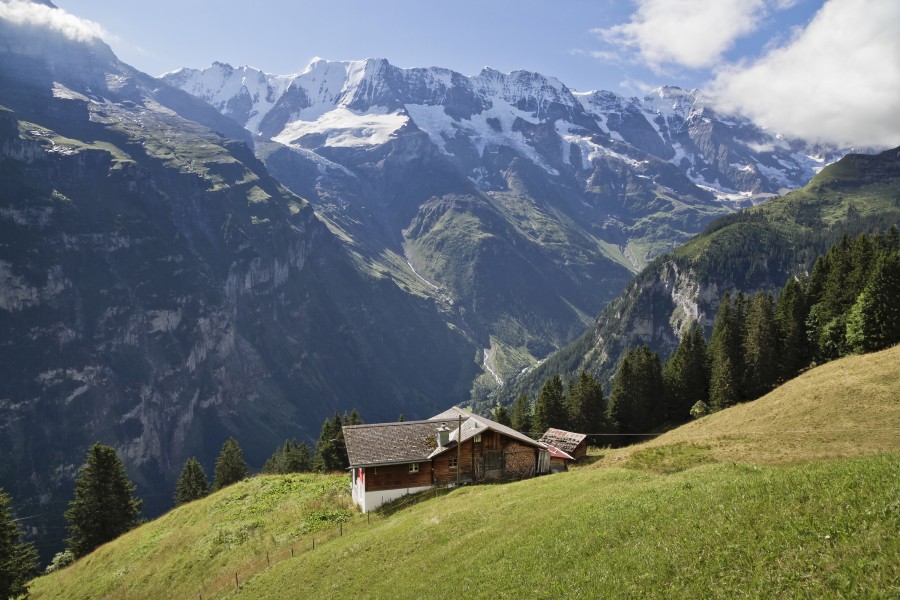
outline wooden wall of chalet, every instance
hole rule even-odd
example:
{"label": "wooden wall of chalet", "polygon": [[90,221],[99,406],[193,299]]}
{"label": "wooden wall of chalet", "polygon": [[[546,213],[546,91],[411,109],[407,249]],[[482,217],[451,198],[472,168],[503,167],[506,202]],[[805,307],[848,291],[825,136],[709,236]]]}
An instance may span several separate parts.
{"label": "wooden wall of chalet", "polygon": [[410,464],[399,464],[365,468],[365,492],[412,487],[430,486],[432,482],[432,465],[428,461],[419,463],[419,473],[409,473]]}
{"label": "wooden wall of chalet", "polygon": [[[433,479],[436,484],[452,484],[457,482],[457,468],[450,469],[450,460],[457,458],[457,449],[453,448],[440,454],[433,459]],[[463,443],[459,451],[459,480],[467,482],[474,480],[473,462],[474,454],[474,444],[471,438]]]}

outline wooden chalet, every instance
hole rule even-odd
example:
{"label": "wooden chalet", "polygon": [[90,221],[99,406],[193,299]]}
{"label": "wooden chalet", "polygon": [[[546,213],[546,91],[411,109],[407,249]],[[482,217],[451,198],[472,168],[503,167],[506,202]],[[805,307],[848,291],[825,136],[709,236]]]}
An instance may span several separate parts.
{"label": "wooden chalet", "polygon": [[571,456],[573,460],[578,460],[587,455],[587,434],[576,433],[554,428],[550,428],[541,437],[539,441],[543,443],[556,448]]}
{"label": "wooden chalet", "polygon": [[435,486],[453,485],[497,479],[519,479],[550,472],[550,453],[546,446],[513,429],[456,407],[427,420],[343,426],[343,430],[351,471],[351,488],[353,500],[365,513],[406,494],[427,490]]}

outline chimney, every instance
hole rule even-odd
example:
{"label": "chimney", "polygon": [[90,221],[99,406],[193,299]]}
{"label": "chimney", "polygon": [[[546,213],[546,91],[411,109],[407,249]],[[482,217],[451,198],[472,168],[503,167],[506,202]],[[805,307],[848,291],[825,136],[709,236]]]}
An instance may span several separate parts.
{"label": "chimney", "polygon": [[440,427],[437,429],[436,436],[436,440],[439,447],[443,447],[447,445],[449,441],[449,437],[451,430],[447,427],[445,423],[442,423]]}

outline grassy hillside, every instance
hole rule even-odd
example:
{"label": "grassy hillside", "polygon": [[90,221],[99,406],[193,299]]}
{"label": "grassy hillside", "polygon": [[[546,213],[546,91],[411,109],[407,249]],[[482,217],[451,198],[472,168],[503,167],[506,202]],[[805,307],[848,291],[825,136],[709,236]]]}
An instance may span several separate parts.
{"label": "grassy hillside", "polygon": [[687,424],[648,442],[606,452],[593,466],[608,466],[630,461],[640,464],[657,463],[661,466],[674,461],[736,461],[770,464],[845,457],[900,450],[900,345],[880,352],[841,359],[811,370],[755,401],[742,404]]}
{"label": "grassy hillside", "polygon": [[[466,487],[369,523],[359,518],[342,536],[328,541],[227,588],[216,597],[261,598],[324,597],[413,598],[453,592],[464,597],[617,597],[850,596],[897,597],[900,587],[900,425],[900,347],[876,354],[839,360],[809,372],[758,401],[728,409],[631,449],[608,453],[592,465],[564,474],[501,485]],[[106,546],[78,564],[34,583],[34,598],[146,598],[197,597],[197,582],[219,580],[269,549],[284,548],[287,538],[346,515],[345,477],[319,477],[261,477],[237,485],[207,499],[176,510]]]}
{"label": "grassy hillside", "polygon": [[36,581],[32,589],[32,598],[195,598],[238,570],[243,571],[270,551],[289,549],[292,542],[358,516],[348,506],[350,502],[347,478],[342,475],[285,475],[281,476],[259,476],[229,487],[211,496],[176,509],[101,547],[72,566]]}

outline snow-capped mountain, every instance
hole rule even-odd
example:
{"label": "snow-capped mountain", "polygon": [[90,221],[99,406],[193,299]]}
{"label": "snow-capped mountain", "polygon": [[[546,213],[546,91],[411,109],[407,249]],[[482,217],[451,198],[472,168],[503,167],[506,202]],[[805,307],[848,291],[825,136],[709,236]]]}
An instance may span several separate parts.
{"label": "snow-capped mountain", "polygon": [[642,98],[627,98],[607,91],[575,92],[555,78],[521,70],[506,74],[487,68],[472,77],[442,68],[399,68],[382,59],[339,62],[316,59],[296,75],[272,75],[253,68],[216,63],[204,70],[184,69],[163,76],[163,80],[202,99],[256,135],[256,152],[274,176],[296,193],[308,199],[329,224],[357,252],[359,263],[417,294],[433,297],[452,323],[477,343],[485,387],[496,385],[538,361],[579,334],[603,305],[621,290],[633,274],[658,255],[684,242],[716,217],[806,183],[818,169],[841,155],[839,150],[818,148],[765,131],[746,119],[715,112],[698,93],[665,86]]}
{"label": "snow-capped mountain", "polygon": [[557,79],[522,70],[506,74],[487,68],[471,78],[442,68],[401,69],[382,59],[342,62],[314,59],[301,73],[292,75],[271,75],[251,67],[236,68],[218,62],[203,70],[183,69],[163,76],[167,82],[203,99],[257,135],[297,148],[378,146],[407,127],[424,131],[441,151],[455,160],[485,191],[501,186],[481,164],[485,154],[506,147],[535,163],[554,177],[562,171],[589,172],[595,160],[603,156],[639,167],[647,154],[673,164],[695,184],[723,201],[740,204],[758,196],[803,186],[821,167],[844,154],[836,149],[813,147],[799,140],[788,140],[760,128],[745,118],[719,114],[706,104],[698,91],[663,86],[643,98],[626,98],[608,91],[574,92]]}

